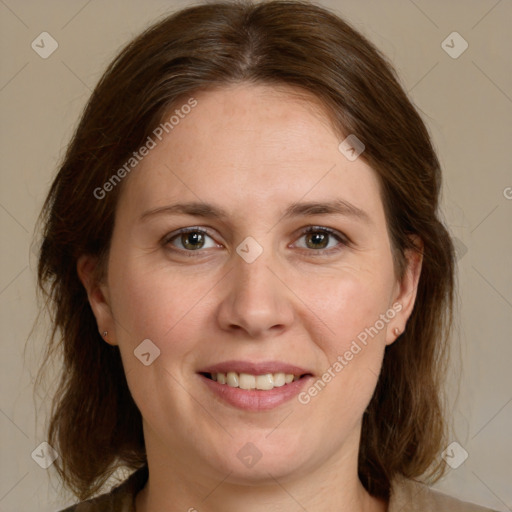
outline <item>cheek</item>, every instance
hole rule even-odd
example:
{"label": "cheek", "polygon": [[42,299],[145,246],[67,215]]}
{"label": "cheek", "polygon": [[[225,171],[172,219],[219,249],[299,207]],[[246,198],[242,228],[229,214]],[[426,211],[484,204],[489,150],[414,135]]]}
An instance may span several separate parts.
{"label": "cheek", "polygon": [[116,325],[116,335],[129,388],[136,403],[145,419],[156,422],[161,416],[161,407],[164,402],[168,409],[184,411],[191,405],[186,402],[186,396],[178,382],[185,382],[186,374],[195,353],[195,340],[200,339],[197,332],[201,327],[197,321],[199,317],[206,315],[203,303],[197,300],[208,292],[208,286],[202,281],[192,282],[177,272],[171,273],[162,268],[157,268],[142,264],[142,258],[127,258],[109,273],[109,283],[112,291],[111,297]]}
{"label": "cheek", "polygon": [[380,279],[375,275],[345,272],[324,282],[322,287],[324,294],[309,295],[311,309],[319,312],[319,316],[324,324],[321,336],[312,336],[322,354],[323,366],[321,371],[302,396],[302,404],[317,401],[318,406],[324,407],[336,416],[339,425],[353,424],[359,420],[373,394],[381,368],[385,345],[386,330],[395,313],[389,305],[391,279]]}
{"label": "cheek", "polygon": [[174,322],[182,315],[191,294],[190,288],[185,287],[177,272],[170,273],[161,262],[157,264],[143,254],[139,254],[135,251],[131,254],[126,254],[121,257],[120,251],[112,250],[109,272],[109,283],[113,308],[117,320],[125,327],[129,327],[130,334],[134,331],[139,335],[161,335],[162,329],[170,329]]}
{"label": "cheek", "polygon": [[204,281],[183,279],[177,271],[172,273],[165,269],[157,269],[143,265],[141,260],[135,259],[131,261],[127,259],[111,272],[110,279],[112,308],[116,324],[117,341],[122,351],[132,350],[145,339],[150,339],[163,352],[172,347],[173,352],[182,352],[187,349],[187,340],[194,339],[189,331],[195,327],[188,319],[202,309],[198,299],[207,293],[208,289]]}
{"label": "cheek", "polygon": [[325,339],[329,341],[324,351],[334,358],[350,349],[352,342],[357,341],[362,347],[371,348],[370,340],[375,340],[374,345],[384,339],[388,322],[392,319],[389,302],[392,281],[388,279],[379,279],[376,275],[368,273],[367,275],[342,272],[337,276],[327,280],[318,288],[323,291],[315,294],[309,293],[308,300],[312,310],[317,311],[319,317],[325,325]]}

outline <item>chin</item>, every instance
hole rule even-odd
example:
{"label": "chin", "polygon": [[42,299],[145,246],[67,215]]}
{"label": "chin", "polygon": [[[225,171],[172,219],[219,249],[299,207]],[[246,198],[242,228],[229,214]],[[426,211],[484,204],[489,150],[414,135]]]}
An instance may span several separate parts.
{"label": "chin", "polygon": [[293,475],[298,475],[303,472],[311,471],[313,454],[306,453],[301,442],[297,442],[293,444],[284,444],[278,437],[273,441],[264,437],[268,434],[267,430],[263,435],[251,437],[256,441],[248,441],[248,436],[244,436],[243,440],[232,439],[229,447],[209,460],[210,466],[224,475],[230,474],[228,481],[233,484],[246,485],[261,485],[267,483],[275,484],[275,479],[284,481]]}

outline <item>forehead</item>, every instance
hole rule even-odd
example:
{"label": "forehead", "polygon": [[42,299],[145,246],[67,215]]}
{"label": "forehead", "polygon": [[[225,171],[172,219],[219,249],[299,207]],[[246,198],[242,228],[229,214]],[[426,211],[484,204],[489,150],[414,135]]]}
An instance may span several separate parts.
{"label": "forehead", "polygon": [[[237,202],[248,210],[278,205],[303,198],[309,200],[325,199],[327,193],[332,199],[338,191],[344,197],[360,203],[380,203],[376,173],[360,158],[351,162],[337,149],[342,138],[334,131],[324,107],[316,98],[295,89],[275,88],[269,86],[244,84],[205,91],[192,95],[197,104],[191,109],[183,109],[168,133],[164,133],[162,140],[155,139],[156,145],[130,175],[121,201],[148,207],[158,207],[179,199],[222,203]],[[167,117],[181,109],[178,102]],[[368,206],[380,209],[379,204]]]}

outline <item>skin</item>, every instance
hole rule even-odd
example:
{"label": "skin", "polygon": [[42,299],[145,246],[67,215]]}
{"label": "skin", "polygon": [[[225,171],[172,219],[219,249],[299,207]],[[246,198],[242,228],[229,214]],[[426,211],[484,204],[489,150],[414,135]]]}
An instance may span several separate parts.
{"label": "skin", "polygon": [[[362,417],[374,391],[385,347],[396,339],[394,328],[403,330],[413,307],[421,265],[419,253],[406,253],[408,265],[402,280],[396,277],[376,173],[360,158],[350,162],[338,149],[341,139],[334,133],[316,100],[261,85],[240,84],[196,94],[197,106],[161,141],[126,179],[118,206],[106,276],[102,282],[93,281],[94,258],[83,256],[77,264],[101,333],[108,330],[107,342],[119,346],[130,390],[142,414],[150,477],[147,485],[136,497],[137,512],[197,510],[207,512],[297,511],[302,508],[318,511],[385,511],[388,504],[369,496],[356,476]],[[294,399],[268,411],[248,412],[227,405],[210,392],[196,372],[205,366],[231,359],[258,361],[276,360],[304,367],[319,378],[350,346],[352,341],[398,302],[402,310],[305,406]],[[341,198],[367,213],[368,221],[349,215],[320,214],[283,218],[282,213],[291,202],[324,201]],[[201,201],[227,209],[228,217],[223,220],[186,215],[156,214],[141,220],[143,213],[178,202]],[[264,251],[253,263],[247,263],[235,250],[248,235],[254,238]],[[351,240],[346,246],[331,235],[325,243],[301,232],[307,226],[329,227]],[[146,338],[160,348],[160,356],[147,367],[132,352]],[[200,243],[178,236],[165,245],[160,240],[184,227],[200,227],[209,232]],[[263,454],[261,460],[248,469],[236,454],[249,441]]]}

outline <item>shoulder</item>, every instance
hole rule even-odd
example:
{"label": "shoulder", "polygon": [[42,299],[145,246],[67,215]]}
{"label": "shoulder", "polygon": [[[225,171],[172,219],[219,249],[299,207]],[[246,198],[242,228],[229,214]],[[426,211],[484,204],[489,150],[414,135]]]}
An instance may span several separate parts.
{"label": "shoulder", "polygon": [[392,481],[388,512],[484,512],[496,512],[491,509],[467,502],[461,501],[432,489],[422,483],[402,477],[398,477]]}
{"label": "shoulder", "polygon": [[134,508],[134,500],[136,495],[144,486],[148,477],[147,465],[131,474],[130,477],[110,491],[89,500],[78,503],[59,512],[133,512]]}

